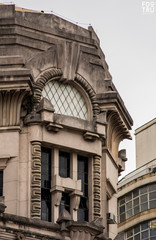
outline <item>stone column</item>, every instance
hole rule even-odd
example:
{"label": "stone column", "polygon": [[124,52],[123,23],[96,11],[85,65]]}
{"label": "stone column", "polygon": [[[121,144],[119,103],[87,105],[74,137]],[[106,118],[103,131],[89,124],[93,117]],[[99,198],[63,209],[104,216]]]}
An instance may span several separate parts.
{"label": "stone column", "polygon": [[41,143],[38,141],[33,141],[32,144],[32,169],[31,186],[31,217],[34,218],[41,218]]}
{"label": "stone column", "polygon": [[95,155],[93,161],[93,201],[94,211],[93,216],[94,214],[94,219],[95,219],[101,216],[101,180],[100,182],[101,176],[101,157],[97,155]]}

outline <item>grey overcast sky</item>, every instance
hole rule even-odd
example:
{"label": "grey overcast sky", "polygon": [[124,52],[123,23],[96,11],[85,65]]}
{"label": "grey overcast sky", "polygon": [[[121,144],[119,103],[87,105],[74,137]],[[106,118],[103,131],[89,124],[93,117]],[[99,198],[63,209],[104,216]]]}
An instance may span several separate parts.
{"label": "grey overcast sky", "polygon": [[11,4],[9,3],[15,4],[20,7],[52,13],[78,24],[86,29],[90,23],[100,39],[100,43],[106,58],[113,81],[119,92],[126,106],[134,121],[134,126],[131,133],[133,138],[134,139],[131,141],[124,140],[120,147],[127,149],[127,153],[128,161],[126,165],[126,170],[122,176],[135,169],[135,143],[134,130],[149,121],[156,117],[156,64],[156,1],[128,0],[81,0],[77,1],[71,0],[22,0],[6,1],[0,0],[0,3]]}

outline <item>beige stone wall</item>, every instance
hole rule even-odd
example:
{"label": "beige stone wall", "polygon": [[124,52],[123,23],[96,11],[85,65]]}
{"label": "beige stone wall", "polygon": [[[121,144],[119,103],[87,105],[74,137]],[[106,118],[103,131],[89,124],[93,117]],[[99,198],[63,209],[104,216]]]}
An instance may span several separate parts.
{"label": "beige stone wall", "polygon": [[[0,155],[1,169],[4,169],[4,180],[3,178],[4,184],[4,191],[3,189],[5,199],[5,203],[7,206],[7,212],[10,213],[14,214],[18,214],[19,191],[19,131],[14,130],[16,131],[6,131],[0,132]],[[3,161],[5,158],[5,162]]]}
{"label": "beige stone wall", "polygon": [[135,131],[136,147],[136,168],[140,167],[145,164],[151,161],[156,158],[156,149],[155,145],[156,133],[156,119],[153,120],[139,128]]}

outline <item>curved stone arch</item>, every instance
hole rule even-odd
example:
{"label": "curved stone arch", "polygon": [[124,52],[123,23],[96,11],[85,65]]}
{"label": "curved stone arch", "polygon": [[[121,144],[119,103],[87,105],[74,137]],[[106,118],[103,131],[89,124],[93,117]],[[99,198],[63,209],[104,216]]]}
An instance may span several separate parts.
{"label": "curved stone arch", "polygon": [[42,91],[44,87],[49,80],[60,79],[63,74],[62,70],[61,69],[53,68],[51,69],[49,69],[41,74],[36,81],[34,88],[34,99],[35,109],[38,104],[39,104],[41,99]]}
{"label": "curved stone arch", "polygon": [[[37,78],[34,88],[34,108],[36,109],[37,106],[40,102],[42,94],[42,91],[44,87],[49,80],[66,80],[61,78],[63,74],[62,70],[61,69],[53,68],[51,69],[49,69],[44,72]],[[100,109],[96,99],[96,94],[92,87],[91,86],[87,81],[87,80],[82,77],[81,75],[77,74],[76,75],[74,79],[75,80],[67,80],[63,82],[74,82],[80,85],[84,90],[87,94],[91,102],[93,114],[93,119],[95,120],[100,111]]]}
{"label": "curved stone arch", "polygon": [[80,75],[78,74],[76,74],[74,81],[79,83],[82,87],[87,93],[90,99],[92,105],[93,115],[93,119],[96,120],[97,116],[100,112],[100,109],[96,99],[96,94],[94,90],[91,85],[87,82],[87,80]]}

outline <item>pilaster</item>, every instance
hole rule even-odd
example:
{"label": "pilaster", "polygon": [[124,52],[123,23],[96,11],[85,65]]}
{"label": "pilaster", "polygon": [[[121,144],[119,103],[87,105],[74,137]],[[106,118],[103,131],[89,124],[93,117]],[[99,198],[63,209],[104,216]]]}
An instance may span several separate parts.
{"label": "pilaster", "polygon": [[33,141],[32,144],[32,170],[31,187],[31,217],[34,218],[41,218],[41,143],[38,141]]}

